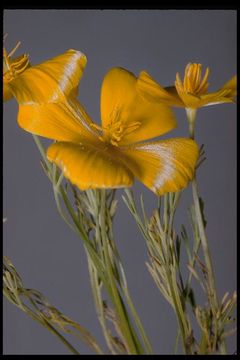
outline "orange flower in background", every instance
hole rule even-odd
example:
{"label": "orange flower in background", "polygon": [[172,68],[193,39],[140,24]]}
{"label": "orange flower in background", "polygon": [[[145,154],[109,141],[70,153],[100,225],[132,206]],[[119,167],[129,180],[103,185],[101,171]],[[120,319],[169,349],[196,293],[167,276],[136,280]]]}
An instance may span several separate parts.
{"label": "orange flower in background", "polygon": [[[39,65],[30,67],[28,56],[25,54],[13,59],[11,57],[19,46],[20,41],[8,55],[5,49],[3,49],[3,82],[4,94],[8,89],[8,93],[15,97],[20,105],[40,103],[51,103],[64,100],[67,97],[77,96],[79,81],[82,75],[87,61],[85,55],[79,51],[76,51],[71,49],[60,55]],[[4,96],[4,100],[7,100]]]}
{"label": "orange flower in background", "polygon": [[202,76],[202,64],[193,64],[189,63],[186,67],[183,82],[177,72],[175,86],[168,87],[164,88],[159,85],[147,72],[143,71],[140,74],[138,82],[138,88],[141,94],[150,100],[164,103],[170,106],[182,107],[186,108],[195,109],[205,106],[223,103],[234,102],[234,99],[237,93],[236,86],[237,88],[237,77],[235,76],[226,83],[218,90],[215,92],[208,92],[208,86],[209,68],[207,68],[203,77]]}
{"label": "orange flower in background", "polygon": [[24,129],[34,134],[57,140],[47,149],[47,156],[50,161],[56,163],[62,170],[65,176],[82,190],[93,188],[114,188],[132,186],[135,177],[158,195],[179,190],[185,187],[193,177],[195,167],[198,156],[198,146],[192,139],[178,138],[159,141],[141,142],[163,134],[176,127],[176,122],[172,112],[167,105],[146,101],[138,92],[137,87],[138,79],[130,72],[121,68],[113,68],[106,75],[103,82],[101,92],[101,112],[102,126],[95,125],[77,99],[77,90],[79,81],[86,63],[86,57],[80,52],[71,49],[63,54],[41,64],[30,68],[10,79],[8,85],[11,92],[16,98],[19,104],[18,123]]}
{"label": "orange flower in background", "polygon": [[28,55],[25,54],[18,57],[13,60],[12,61],[11,57],[15,52],[20,45],[19,41],[12,51],[8,54],[7,53],[5,49],[3,49],[3,98],[5,102],[13,97],[13,95],[10,89],[9,83],[10,83],[12,79],[20,74],[24,71],[30,66],[29,62]]}
{"label": "orange flower in background", "polygon": [[[18,122],[21,127],[32,133],[60,140],[64,140],[67,132],[70,139],[75,137],[79,140],[79,132],[84,137],[86,132],[92,131],[88,124],[88,117],[83,108],[76,100],[80,78],[82,77],[83,71],[87,60],[83,53],[71,49],[62,54],[39,65],[26,67],[22,67],[20,72],[15,72],[13,66],[16,62],[16,59],[11,59],[4,49],[3,56],[3,65],[8,61],[11,66],[3,70],[3,90],[4,100],[8,100],[14,96],[19,104]],[[65,118],[74,111],[73,108],[78,112],[79,116],[78,120],[73,119],[66,124]],[[49,120],[45,125],[43,117],[47,116]],[[29,61],[27,55],[23,55],[18,58],[25,58]],[[84,116],[84,121],[79,120],[83,118]]]}

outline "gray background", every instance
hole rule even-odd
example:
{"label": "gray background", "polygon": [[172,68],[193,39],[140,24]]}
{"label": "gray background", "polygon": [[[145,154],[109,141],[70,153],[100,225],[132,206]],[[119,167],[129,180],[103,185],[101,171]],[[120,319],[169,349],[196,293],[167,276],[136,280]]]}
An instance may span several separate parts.
{"label": "gray background", "polygon": [[[80,99],[94,120],[99,123],[99,99],[101,82],[106,71],[113,66],[122,66],[136,73],[145,69],[164,86],[172,84],[177,70],[182,76],[185,65],[189,62],[198,62],[210,67],[210,90],[215,90],[236,73],[236,12],[227,10],[148,10],[6,10],[4,14],[4,32],[8,33],[7,47],[9,51],[19,39],[23,43],[18,53],[30,53],[31,64],[36,64],[61,53],[70,48],[79,49],[87,55],[88,62],[80,88]],[[16,121],[18,104],[13,100],[4,105],[4,189],[4,216],[9,219],[4,225],[4,252],[13,262],[24,280],[25,285],[43,292],[55,306],[87,328],[103,343],[103,338],[95,315],[89,283],[85,254],[81,242],[62,221],[57,214],[51,187],[39,164],[40,156],[31,136],[19,128]],[[205,210],[208,222],[207,231],[210,243],[220,297],[227,291],[231,293],[236,287],[236,106],[227,104],[203,108],[198,112],[197,127],[197,142],[206,144],[207,160],[199,171],[200,193],[206,201]],[[124,264],[131,293],[156,354],[172,354],[176,332],[176,326],[174,314],[155,286],[145,266],[147,258],[145,244],[121,199],[115,225],[116,240]],[[4,354],[69,354],[58,340],[16,308],[4,300]],[[156,204],[156,197],[139,183],[134,186],[136,196],[143,193],[149,214]],[[176,225],[188,222],[186,210],[191,200],[190,192],[187,188],[177,216]],[[180,126],[165,137],[187,136],[187,126],[183,109],[176,109]],[[235,337],[229,341],[229,352],[236,350]],[[79,344],[80,353],[90,354],[86,345]]]}

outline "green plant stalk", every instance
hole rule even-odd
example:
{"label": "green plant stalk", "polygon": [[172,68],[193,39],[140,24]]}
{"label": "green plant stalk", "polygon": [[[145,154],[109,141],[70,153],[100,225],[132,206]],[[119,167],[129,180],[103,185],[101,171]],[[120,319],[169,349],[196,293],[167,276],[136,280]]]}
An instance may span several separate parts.
{"label": "green plant stalk", "polygon": [[[145,347],[149,354],[153,353],[152,352],[151,346],[147,338],[143,328],[141,322],[135,309],[129,294],[125,277],[122,267],[117,249],[114,240],[111,227],[111,219],[107,217],[101,220],[99,218],[99,212],[101,205],[99,201],[102,195],[101,190],[90,190],[86,193],[89,199],[94,210],[96,223],[96,230],[95,236],[96,240],[96,244],[100,244],[99,249],[99,253],[106,265],[106,256],[103,247],[103,243],[101,233],[101,224],[108,223],[110,234],[107,235],[107,239],[114,253],[114,257],[109,252],[109,257],[111,266],[114,266],[113,273],[114,271],[114,281],[118,283],[121,289],[132,314],[138,329],[142,337]],[[100,289],[96,292],[97,283],[95,280],[92,286],[95,300],[100,322],[103,327],[103,331],[109,348],[112,348],[112,353],[115,353],[114,350],[111,345],[111,339],[106,331],[105,321],[102,315],[103,311],[101,304],[101,294]],[[119,266],[121,270],[121,274],[123,278],[123,283],[120,279],[118,271],[117,266]],[[119,262],[115,265],[115,256]],[[113,199],[113,193],[112,195],[112,201]],[[105,212],[105,217],[107,214]],[[135,339],[137,340],[135,334]],[[122,349],[120,351],[122,354]],[[88,260],[91,262],[91,259]],[[94,263],[92,266],[94,267]],[[95,271],[95,275],[97,274]]]}
{"label": "green plant stalk", "polygon": [[97,271],[110,297],[114,304],[115,299],[113,294],[112,291],[111,285],[109,284],[108,277],[105,272],[104,267],[99,258],[98,255],[90,242],[88,237],[79,223],[77,219],[71,204],[68,199],[67,195],[66,195],[64,190],[61,186],[60,188],[60,192],[62,196],[63,200],[70,215],[76,228],[76,230],[78,234],[82,239],[84,243],[85,247],[85,248],[91,259],[91,260],[96,268]]}
{"label": "green plant stalk", "polygon": [[[204,257],[207,270],[210,294],[210,300],[209,298],[210,303],[213,313],[214,317],[216,316],[217,310],[219,306],[218,301],[217,292],[214,273],[213,268],[209,246],[208,241],[206,234],[199,200],[199,196],[196,177],[196,172],[192,181],[192,189],[193,199],[198,226]],[[189,125],[189,137],[194,140],[195,136],[195,132],[196,110],[194,109],[186,109],[186,112]],[[222,354],[226,354],[226,347],[224,339],[220,345],[220,350]]]}
{"label": "green plant stalk", "polygon": [[[171,251],[170,247],[171,233],[173,222],[174,217],[175,209],[171,209],[171,205],[169,207],[167,195],[165,195],[164,200],[164,227],[163,231],[165,238],[164,242],[166,245],[167,256],[165,264],[166,264],[166,274],[168,279],[168,283],[170,288],[171,296],[173,303],[178,322],[179,327],[181,334],[183,346],[184,350],[186,354],[191,354],[191,351],[188,345],[187,346],[188,329],[187,321],[185,317],[185,313],[182,307],[181,301],[176,284],[173,286],[174,282],[176,282],[175,276],[169,266],[170,262],[170,257]],[[170,214],[169,221],[167,221],[168,217],[168,210],[171,210]],[[161,252],[164,252],[163,247]],[[177,202],[179,195],[177,195]],[[162,229],[162,225],[160,224],[160,225]]]}
{"label": "green plant stalk", "polygon": [[189,128],[189,137],[194,140],[195,136],[195,128],[196,116],[197,112],[196,109],[186,108],[187,120],[188,120]]}
{"label": "green plant stalk", "polygon": [[[117,282],[123,295],[127,305],[134,320],[136,327],[139,332],[145,348],[148,354],[153,354],[152,347],[146,333],[139,316],[136,310],[132,300],[129,292],[126,278],[119,254],[114,240],[111,217],[107,217],[106,221],[108,222],[109,228],[108,232],[109,244],[111,244],[111,248],[114,254],[113,260],[116,264],[115,271],[117,271]],[[113,201],[114,197],[114,193],[112,193],[111,200]],[[144,207],[143,203],[143,199],[141,197],[142,206]],[[145,211],[143,207],[143,211],[145,215]],[[146,220],[146,215],[145,218]]]}
{"label": "green plant stalk", "polygon": [[176,316],[178,321],[179,328],[181,333],[183,347],[186,354],[191,354],[191,350],[189,346],[187,344],[188,332],[188,325],[187,321],[185,317],[185,313],[182,307],[181,300],[178,291],[177,285],[176,283],[174,287],[175,276],[172,272],[168,265],[168,262],[166,262],[166,274],[168,279],[168,283],[170,288],[171,296],[173,303],[175,311]]}
{"label": "green plant stalk", "polygon": [[87,255],[90,280],[92,290],[95,303],[95,306],[101,327],[102,327],[103,334],[105,338],[106,343],[111,353],[115,355],[116,353],[114,349],[110,338],[109,335],[104,316],[104,311],[102,303],[101,292],[99,288],[98,280],[98,276],[96,270],[89,254],[88,253],[87,249],[85,249]]}
{"label": "green plant stalk", "polygon": [[41,142],[38,136],[33,134],[33,136],[32,134],[34,140],[41,155],[49,171],[51,172],[52,168],[52,167],[51,163],[47,160],[44,147],[43,147]]}
{"label": "green plant stalk", "polygon": [[[112,276],[112,280],[114,279],[114,275],[109,266],[108,270],[109,272],[107,277],[97,254],[91,244],[87,235],[78,220],[70,202],[62,186],[60,181],[56,177],[56,170],[46,157],[45,151],[39,138],[34,135],[34,139],[51,176],[51,180],[53,184],[54,194],[57,206],[58,211],[66,223],[74,230],[80,235],[84,242],[85,248],[90,256],[92,261],[102,280],[106,289],[110,296],[113,302],[117,303],[117,309],[119,313],[120,323],[124,320],[126,325],[123,332],[124,336],[128,335],[128,340],[130,341],[130,345],[129,345],[131,353],[139,354],[143,353],[142,345],[138,340],[136,335],[132,327],[129,319],[123,302],[120,294],[115,283],[109,284],[108,277],[110,275]],[[61,207],[59,196],[61,196],[67,209],[70,216],[74,224],[74,228],[66,218]],[[105,248],[107,251],[106,255],[108,256],[108,265],[112,266],[111,265],[107,246]],[[103,230],[102,234],[105,232]]]}
{"label": "green plant stalk", "polygon": [[31,312],[31,314],[28,310],[26,311],[25,311],[30,317],[36,321],[41,325],[44,327],[57,337],[70,351],[72,353],[76,355],[80,355],[80,354],[63,335],[62,335],[45,319],[39,319],[36,315]]}
{"label": "green plant stalk", "polygon": [[[123,309],[124,309],[124,313],[128,322],[129,325],[131,329],[131,327],[123,302],[119,293],[117,287],[116,288],[117,293],[113,294],[112,291],[111,285],[109,283],[108,279],[109,273],[107,276],[104,271],[98,264],[99,264],[99,260],[94,253],[94,249],[92,249],[87,236],[82,229],[77,219],[76,218],[74,211],[65,193],[62,189],[60,189],[64,202],[76,227],[78,230],[79,234],[83,239],[86,246],[87,250],[90,255],[94,265],[96,268],[113,303],[116,302],[116,296],[114,295],[118,294],[117,300],[118,299],[119,299]],[[132,334],[134,338],[136,343],[138,343],[138,347],[141,354],[143,352],[141,345],[137,340],[137,338],[132,328]],[[96,200],[93,195],[94,194],[87,194],[92,197],[92,201],[95,202]],[[97,231],[97,235],[101,234],[101,232]],[[109,262],[110,258],[108,253]],[[112,273],[113,278],[114,278],[114,274]],[[97,208],[97,205],[94,206]],[[126,335],[125,333],[124,331],[124,335]]]}
{"label": "green plant stalk", "polygon": [[[184,350],[186,354],[190,354],[191,350],[187,343],[188,333],[189,333],[188,324],[185,315],[185,313],[182,307],[181,300],[179,296],[177,285],[173,283],[174,281],[171,270],[169,267],[169,239],[172,225],[173,221],[174,212],[172,211],[170,215],[170,222],[167,221],[168,215],[169,206],[167,196],[164,196],[164,216],[163,214],[164,221],[164,230],[158,220],[158,222],[161,227],[163,233],[165,237],[164,246],[164,250],[161,244],[162,251],[168,258],[164,260],[166,265],[166,273],[173,303],[172,302],[181,334],[183,346]],[[147,242],[152,242],[150,236],[146,230],[138,213],[136,207],[133,195],[129,189],[125,189],[128,201],[124,198],[123,198],[130,211],[134,217],[136,221],[138,226]],[[175,207],[180,197],[180,191],[174,200]]]}
{"label": "green plant stalk", "polygon": [[180,298],[176,286],[173,286],[173,281],[176,279],[172,279],[172,277],[168,268],[167,271],[167,275],[172,298],[178,322],[179,328],[181,332],[183,347],[186,354],[191,354],[191,352],[190,348],[187,344],[188,330],[187,322],[185,318],[185,314],[183,310]]}
{"label": "green plant stalk", "polygon": [[207,270],[209,284],[210,290],[210,303],[215,314],[218,308],[218,304],[217,293],[216,289],[214,273],[213,268],[210,252],[203,222],[200,205],[197,185],[196,176],[195,176],[192,182],[192,186],[193,198],[196,216],[197,222],[198,224],[200,237],[203,251]]}
{"label": "green plant stalk", "polygon": [[[42,310],[47,309],[45,310],[55,311],[61,315],[63,315],[63,321],[67,324],[73,327],[75,332],[71,330],[59,326],[62,331],[73,335],[87,343],[89,347],[98,353],[103,353],[101,349],[91,334],[80,325],[76,323],[62,314],[54,307],[49,303],[45,296],[38,291],[33,289],[25,288],[21,278],[10,260],[5,255],[3,258],[3,295],[15,306],[16,306],[34,320],[58,337],[71,352],[75,354],[80,354],[59,332],[51,322],[53,318],[50,316],[50,320],[47,318]],[[29,307],[23,299],[27,300],[30,303],[31,307]]]}
{"label": "green plant stalk", "polygon": [[105,190],[99,190],[101,198],[100,199],[100,212],[99,216],[101,232],[101,237],[103,245],[103,249],[105,258],[107,274],[109,280],[111,291],[111,299],[115,305],[116,309],[119,319],[119,325],[122,333],[126,341],[126,344],[129,350],[130,354],[141,354],[143,350],[140,344],[136,342],[136,337],[133,333],[133,329],[131,327],[125,307],[118,289],[116,285],[111,263],[110,258],[108,247],[108,240],[106,235],[105,220],[105,205],[106,199],[105,194]]}
{"label": "green plant stalk", "polygon": [[23,304],[18,295],[17,291],[14,291],[14,295],[16,298],[17,303],[14,302],[5,290],[4,294],[11,303],[18,307],[24,312],[28,315],[34,320],[44,327],[57,337],[68,349],[72,353],[76,355],[80,355],[80,353],[66,340],[64,336],[59,333],[46,319],[40,318],[32,311],[27,306]]}
{"label": "green plant stalk", "polygon": [[76,231],[78,235],[83,241],[86,248],[97,270],[100,277],[103,282],[105,287],[109,293],[110,289],[107,278],[105,274],[104,268],[102,263],[97,253],[93,247],[87,235],[76,217],[75,213],[69,200],[63,188],[61,186],[60,191],[61,195],[68,211],[72,219],[76,229]]}
{"label": "green plant stalk", "polygon": [[[138,329],[140,333],[148,354],[149,355],[153,354],[152,346],[151,345],[146,334],[143,326],[135,308],[130,296],[126,282],[125,280],[125,284],[123,286],[123,291],[126,298],[127,303],[131,311]],[[124,273],[122,269],[122,276],[124,276]]]}
{"label": "green plant stalk", "polygon": [[176,339],[174,347],[174,355],[177,355],[178,347],[179,340],[180,332],[181,331],[179,327],[178,326],[177,332]]}
{"label": "green plant stalk", "polygon": [[54,327],[45,320],[45,327],[56,336],[57,336],[62,343],[74,354],[76,355],[80,355],[80,353],[65,339]]}

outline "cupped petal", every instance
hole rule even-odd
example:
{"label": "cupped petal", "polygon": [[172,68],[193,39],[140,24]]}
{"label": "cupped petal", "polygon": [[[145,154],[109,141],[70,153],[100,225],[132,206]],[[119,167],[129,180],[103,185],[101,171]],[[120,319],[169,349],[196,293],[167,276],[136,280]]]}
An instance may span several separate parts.
{"label": "cupped petal", "polygon": [[228,103],[233,103],[234,101],[234,95],[232,95],[233,92],[234,91],[228,88],[224,89],[223,88],[218,91],[206,94],[207,95],[202,95],[198,105],[200,107],[213,105],[217,104]]}
{"label": "cupped petal", "polygon": [[10,100],[12,97],[13,99],[13,93],[12,95],[11,89],[7,83],[3,83],[3,100],[4,102]]}
{"label": "cupped petal", "polygon": [[27,105],[35,103],[41,104],[43,103],[60,101],[69,96],[76,96],[77,92],[77,88],[87,61],[85,55],[79,51],[71,49],[60,55],[40,64],[29,68],[9,82],[9,87],[20,105]]}
{"label": "cupped petal", "polygon": [[67,101],[56,103],[52,103],[28,105],[20,105],[18,115],[18,125],[28,132],[58,141],[66,141],[79,142],[84,138],[91,142],[95,142],[98,137],[98,133],[91,127],[92,121],[82,106],[77,100],[71,99]]}
{"label": "cupped petal", "polygon": [[137,88],[140,93],[145,98],[155,102],[160,102],[169,106],[185,107],[183,106],[185,106],[178,94],[176,90],[175,86],[168,87],[164,88],[153,79],[146,71],[142,71],[139,76],[138,80],[137,81]]}
{"label": "cupped petal", "polygon": [[101,146],[95,147],[87,143],[76,144],[65,142],[57,142],[50,146],[47,151],[47,158],[61,168],[66,178],[68,178],[72,183],[76,185],[82,190],[97,188],[118,188],[131,186],[134,179],[133,175],[127,167],[114,157],[110,150],[106,151],[107,149]]}
{"label": "cupped petal", "polygon": [[157,195],[162,195],[168,192],[175,192],[187,186],[188,182],[192,180],[199,153],[199,150],[196,142],[190,139],[182,138],[176,138],[167,140],[152,142],[147,142],[143,144],[134,144],[130,146],[120,147],[120,150],[123,154],[122,159],[135,176],[140,181]]}
{"label": "cupped petal", "polygon": [[137,91],[137,78],[130,72],[121,68],[112,68],[106,75],[103,82],[101,92],[101,116],[103,129],[108,129],[111,133],[111,128],[114,129],[118,123],[119,125],[119,134],[122,130],[122,135],[119,141],[119,145],[127,144],[152,138],[163,134],[171,130],[176,127],[176,121],[173,113],[168,106],[158,103],[149,101],[143,98]]}
{"label": "cupped petal", "polygon": [[227,82],[223,85],[221,89],[218,90],[225,89],[231,90],[228,95],[228,96],[235,97],[237,94],[237,77],[236,75],[234,76]]}
{"label": "cupped petal", "polygon": [[195,109],[201,107],[202,105],[201,101],[202,97],[191,93],[186,93],[188,92],[178,90],[178,94],[181,99],[183,103],[185,108],[190,108]]}

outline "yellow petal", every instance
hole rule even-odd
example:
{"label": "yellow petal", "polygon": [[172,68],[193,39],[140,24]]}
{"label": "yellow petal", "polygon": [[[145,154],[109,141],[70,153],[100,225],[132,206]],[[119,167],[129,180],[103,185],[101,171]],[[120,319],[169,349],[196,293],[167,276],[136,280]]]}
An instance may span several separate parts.
{"label": "yellow petal", "polygon": [[38,135],[48,138],[60,141],[68,141],[79,142],[84,138],[89,141],[94,142],[98,136],[98,135],[90,125],[92,122],[82,106],[77,100],[71,99],[67,101],[56,103],[52,103],[29,105],[19,105],[18,122],[20,127],[29,132]]}
{"label": "yellow petal", "polygon": [[209,93],[200,97],[201,99],[198,105],[198,107],[203,106],[207,106],[224,103],[231,103],[235,101],[235,97],[237,94],[237,77],[235,76],[232,78],[221,87],[218,91]]}
{"label": "yellow petal", "polygon": [[13,94],[16,98],[19,104],[25,105],[36,103],[43,104],[41,103],[61,101],[67,96],[74,94],[75,97],[77,90],[76,90],[86,64],[86,56],[79,51],[69,50],[63,54],[58,56],[39,65],[28,68],[21,74],[12,80],[9,85]]}
{"label": "yellow petal", "polygon": [[171,130],[176,127],[176,122],[172,111],[166,105],[150,102],[144,99],[137,91],[137,78],[130,72],[121,68],[112,68],[106,75],[103,82],[101,92],[101,115],[103,128],[108,128],[111,133],[111,128],[116,127],[116,124],[119,124],[118,134],[120,139],[118,144],[128,144],[158,136],[163,134]]}
{"label": "yellow petal", "polygon": [[137,144],[119,148],[123,155],[122,160],[127,159],[126,164],[136,177],[142,182],[151,190],[158,195],[162,195],[168,192],[175,192],[187,186],[188,182],[192,180],[199,151],[196,142],[190,139],[179,138],[153,142],[148,142],[144,144]]}
{"label": "yellow petal", "polygon": [[191,108],[195,109],[200,107],[202,106],[201,99],[204,96],[198,96],[194,94],[188,93],[184,91],[180,91],[178,88],[178,94],[184,104],[184,107],[187,108]]}
{"label": "yellow petal", "polygon": [[203,95],[201,97],[198,107],[208,106],[217,104],[226,103],[233,103],[234,101],[234,96],[230,94],[232,94],[232,90],[230,89],[224,89],[222,88],[221,90]]}
{"label": "yellow petal", "polygon": [[82,190],[94,188],[118,188],[131,186],[133,182],[133,175],[123,164],[112,155],[110,150],[108,151],[100,146],[94,147],[89,144],[76,144],[64,142],[59,142],[51,145],[48,149],[47,156],[50,161],[55,163],[63,170],[65,177],[69,179],[74,184],[78,186]]}
{"label": "yellow petal", "polygon": [[13,95],[9,86],[7,83],[3,83],[3,101],[7,101],[10,100],[13,96]]}
{"label": "yellow petal", "polygon": [[223,85],[221,89],[228,89],[232,91],[228,94],[233,97],[237,95],[237,77],[236,75],[233,77],[227,82]]}
{"label": "yellow petal", "polygon": [[184,105],[182,101],[179,97],[175,87],[170,87],[164,88],[159,85],[146,71],[142,71],[139,76],[138,80],[137,81],[137,88],[140,93],[145,97],[151,101],[160,102],[169,106],[177,106],[184,107]]}

